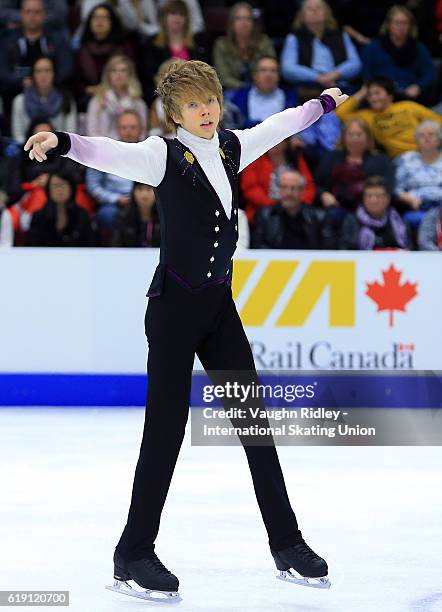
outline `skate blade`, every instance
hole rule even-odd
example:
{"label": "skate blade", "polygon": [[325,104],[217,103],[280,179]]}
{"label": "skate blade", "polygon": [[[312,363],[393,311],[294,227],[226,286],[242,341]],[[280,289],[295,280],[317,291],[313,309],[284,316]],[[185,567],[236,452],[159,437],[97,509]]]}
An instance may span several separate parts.
{"label": "skate blade", "polygon": [[302,586],[308,586],[306,587],[325,589],[330,589],[331,583],[328,576],[318,577],[305,577],[297,573],[294,570],[290,569],[286,571],[280,571],[276,577],[281,580]]}
{"label": "skate blade", "polygon": [[150,589],[138,590],[131,586],[128,582],[124,581],[115,580],[113,586],[106,586],[106,589],[130,596],[138,598],[157,604],[173,604],[181,602],[182,599],[178,592],[170,591],[163,591]]}

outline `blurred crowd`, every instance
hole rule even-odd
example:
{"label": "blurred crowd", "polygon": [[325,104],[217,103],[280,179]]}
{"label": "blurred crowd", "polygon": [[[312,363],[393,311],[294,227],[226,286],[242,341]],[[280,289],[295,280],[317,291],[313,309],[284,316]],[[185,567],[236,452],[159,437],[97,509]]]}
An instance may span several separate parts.
{"label": "blurred crowd", "polygon": [[65,157],[54,156],[39,164],[29,159],[22,146],[29,136],[39,131],[68,131],[90,136],[106,136],[128,142],[138,142],[151,135],[175,137],[167,131],[162,103],[155,95],[156,85],[171,61],[198,59],[214,64],[223,86],[225,98],[224,129],[250,129],[271,115],[319,95],[325,88],[337,86],[351,98],[306,130],[280,143],[246,168],[240,176],[239,248],[310,249],[383,249],[442,250],[442,0],[411,0],[407,2],[342,0],[268,0],[233,3],[212,0],[110,0],[0,0],[0,246],[86,246],[159,247],[160,231],[153,187],[81,166]]}

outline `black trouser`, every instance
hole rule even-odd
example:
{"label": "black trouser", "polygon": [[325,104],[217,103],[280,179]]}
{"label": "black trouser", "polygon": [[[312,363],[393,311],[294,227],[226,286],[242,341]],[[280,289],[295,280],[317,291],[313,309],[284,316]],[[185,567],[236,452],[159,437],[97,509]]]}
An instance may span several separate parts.
{"label": "black trouser", "polygon": [[[146,334],[149,346],[148,359],[148,387],[144,428],[139,458],[136,468],[131,503],[127,522],[117,547],[118,552],[128,560],[140,559],[152,552],[159,528],[160,518],[184,435],[188,416],[193,364],[196,352],[205,370],[244,370],[256,372],[252,352],[233,300],[230,285],[224,284],[206,288],[198,293],[191,293],[166,273],[162,295],[149,299],[145,319]],[[268,535],[270,548],[279,550],[296,542],[300,535],[295,515],[290,505],[276,450],[273,444],[269,446],[244,446],[257,499]]]}

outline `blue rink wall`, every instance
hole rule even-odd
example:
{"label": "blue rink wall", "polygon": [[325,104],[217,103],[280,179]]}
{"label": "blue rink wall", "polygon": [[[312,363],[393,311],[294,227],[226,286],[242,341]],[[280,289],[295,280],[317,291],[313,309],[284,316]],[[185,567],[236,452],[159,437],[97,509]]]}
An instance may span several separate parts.
{"label": "blue rink wall", "polygon": [[[439,253],[298,251],[250,251],[241,251],[235,256],[233,294],[254,353],[257,369],[261,372],[282,371],[314,376],[336,390],[333,398],[322,397],[323,405],[345,405],[359,393],[366,398],[376,391],[367,405],[375,405],[380,394],[387,406],[427,406],[438,399],[440,378],[433,373],[442,370],[442,326],[438,323],[442,309],[441,259]],[[0,406],[144,406],[147,386],[146,371],[147,345],[144,333],[145,295],[158,260],[158,249],[35,249],[15,248],[0,251],[2,298],[0,302]],[[200,387],[204,378],[196,377],[192,389],[191,405],[200,405]],[[388,300],[393,300],[393,309],[386,308]],[[281,380],[270,377],[268,382],[275,384]],[[201,369],[196,357],[195,370]],[[358,372],[367,376],[354,378]]]}
{"label": "blue rink wall", "polygon": [[[299,399],[269,399],[266,403],[267,407],[273,406],[290,408],[303,407],[340,408],[362,407],[403,408],[442,408],[442,372],[418,371],[400,376],[390,372],[355,373],[343,372],[334,376],[327,372],[304,373],[260,373],[260,382],[274,390],[282,385],[300,388],[316,387],[316,396]],[[143,375],[55,374],[0,374],[0,406],[76,406],[80,407],[95,406],[117,407],[126,406],[135,407],[144,406],[148,381]],[[193,376],[190,407],[221,406],[220,400],[205,403],[203,399],[204,385],[210,385],[210,379],[201,371]]]}

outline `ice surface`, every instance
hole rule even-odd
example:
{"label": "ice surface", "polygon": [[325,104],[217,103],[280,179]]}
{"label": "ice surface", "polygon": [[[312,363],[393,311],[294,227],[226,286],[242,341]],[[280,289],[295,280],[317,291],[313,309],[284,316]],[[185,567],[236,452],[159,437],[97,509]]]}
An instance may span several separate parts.
{"label": "ice surface", "polygon": [[147,609],[171,609],[183,612],[353,612],[442,611],[442,509],[441,447],[278,447],[278,451],[292,503],[307,543],[328,561],[332,588],[324,591],[299,587],[276,580],[276,573],[242,447],[191,447],[188,428],[164,510],[156,550],[164,564],[180,578],[181,605],[158,606],[104,590],[112,581],[112,553],[125,523],[145,414],[140,409],[0,409],[0,464],[1,476],[0,537],[2,556],[0,590],[25,589],[70,590],[70,612],[139,611]]}

